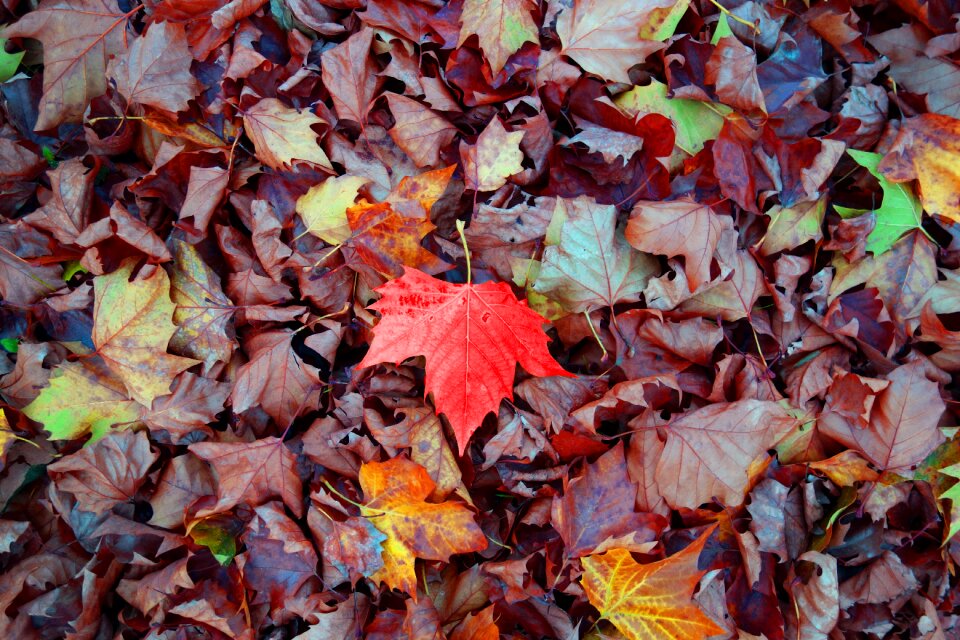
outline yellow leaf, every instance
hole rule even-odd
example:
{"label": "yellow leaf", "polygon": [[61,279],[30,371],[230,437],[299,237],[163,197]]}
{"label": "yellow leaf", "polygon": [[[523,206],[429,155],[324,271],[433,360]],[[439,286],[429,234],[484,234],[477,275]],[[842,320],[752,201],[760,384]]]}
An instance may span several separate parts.
{"label": "yellow leaf", "polygon": [[312,187],[297,201],[296,210],[303,220],[309,232],[332,245],[340,244],[350,238],[351,230],[347,219],[346,210],[353,205],[361,187],[368,182],[368,178],[357,176],[346,175],[329,178],[322,183]]}
{"label": "yellow leaf", "polygon": [[64,362],[56,368],[51,376],[49,385],[42,390],[36,399],[23,409],[24,414],[33,420],[41,422],[50,434],[50,440],[64,440],[76,438],[91,432],[93,436],[91,441],[99,439],[115,424],[132,422],[138,419],[140,408],[135,401],[130,400],[122,383],[96,358],[89,358],[79,362]]}
{"label": "yellow leaf", "polygon": [[697,560],[713,528],[681,552],[660,561],[648,564],[638,564],[626,549],[614,549],[604,554],[583,558],[583,586],[589,600],[600,612],[602,617],[610,622],[630,640],[656,640],[667,638],[674,640],[700,640],[712,635],[724,633],[723,629],[706,616],[692,600],[694,590],[704,572],[698,571]]}
{"label": "yellow leaf", "polygon": [[477,191],[493,191],[504,185],[508,177],[522,171],[523,153],[518,146],[524,135],[524,131],[507,132],[496,116],[479,136],[475,145],[471,146],[461,143],[460,152],[464,167],[465,181],[468,188]]}
{"label": "yellow leaf", "polygon": [[177,328],[171,320],[176,308],[170,297],[170,281],[165,271],[158,267],[147,277],[129,281],[136,260],[128,260],[119,269],[107,275],[97,277],[94,282],[94,322],[92,337],[98,353],[109,367],[122,381],[133,398],[145,406],[150,407],[154,398],[168,394],[172,381],[177,374],[197,363],[192,359],[167,354],[167,345]]}
{"label": "yellow leaf", "polygon": [[276,170],[281,170],[292,167],[294,161],[305,161],[332,172],[332,165],[317,141],[317,134],[310,126],[327,123],[309,111],[301,112],[285,106],[282,102],[274,98],[268,98],[260,101],[245,112],[243,117],[245,131],[254,144],[257,157],[266,165]]}

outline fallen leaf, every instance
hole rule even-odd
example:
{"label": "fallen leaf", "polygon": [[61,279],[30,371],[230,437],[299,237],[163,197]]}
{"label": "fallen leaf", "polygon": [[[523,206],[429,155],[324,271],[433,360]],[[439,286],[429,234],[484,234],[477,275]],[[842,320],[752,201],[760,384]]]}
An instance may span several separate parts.
{"label": "fallen leaf", "polygon": [[741,504],[750,480],[751,469],[797,422],[778,403],[753,400],[742,400],[737,402],[713,404],[687,413],[666,425],[667,441],[657,465],[656,479],[664,497],[673,508],[685,507],[693,509],[716,498],[725,505],[734,506]]}
{"label": "fallen leaf", "polygon": [[452,426],[462,456],[472,434],[480,425],[485,415],[496,410],[503,398],[511,399],[515,369],[518,362],[531,374],[540,376],[559,375],[571,376],[548,353],[542,326],[545,320],[517,299],[505,283],[492,283],[455,285],[432,278],[417,270],[405,268],[403,276],[388,282],[377,290],[383,297],[370,308],[382,314],[369,350],[359,365],[364,368],[382,362],[398,363],[410,357],[424,354],[427,364],[426,393],[433,394],[437,412],[446,415]]}
{"label": "fallen leaf", "polygon": [[460,154],[464,169],[465,181],[468,188],[477,191],[493,191],[505,185],[508,177],[522,171],[523,154],[520,148],[520,143],[524,136],[524,131],[507,132],[499,118],[493,118],[477,139],[476,145],[469,145],[461,141]]}
{"label": "fallen leaf", "polygon": [[53,440],[67,440],[91,433],[94,440],[101,438],[114,425],[130,425],[138,419],[139,411],[137,403],[130,399],[124,385],[105,365],[101,360],[90,359],[81,363],[66,362],[58,366],[50,378],[50,385],[41,390],[37,398],[23,409],[24,415],[43,424]]}
{"label": "fallen leaf", "polygon": [[304,513],[301,482],[295,468],[296,457],[279,438],[267,437],[250,443],[242,442],[231,443],[203,442],[189,445],[189,452],[210,463],[217,475],[218,499],[215,504],[197,512],[198,517],[226,511],[241,503],[256,506],[278,496],[297,517],[302,517]]}
{"label": "fallen leaf", "polygon": [[630,83],[627,72],[629,68],[644,61],[646,57],[664,46],[659,42],[640,38],[638,25],[643,25],[655,11],[672,8],[676,0],[628,0],[624,2],[614,2],[610,0],[574,0],[571,6],[562,10],[557,18],[556,30],[562,44],[561,53],[571,58],[586,71],[617,82]]}
{"label": "fallen leaf", "polygon": [[171,320],[176,308],[170,297],[170,281],[164,269],[157,268],[148,276],[130,280],[135,263],[129,260],[117,270],[94,279],[94,321],[92,338],[98,353],[107,365],[123,382],[132,397],[145,406],[150,406],[155,398],[169,393],[171,383],[177,374],[196,364],[195,360],[167,354],[167,345],[177,328]]}
{"label": "fallen leaf", "polygon": [[265,98],[246,110],[243,118],[245,131],[252,141],[258,158],[266,165],[276,170],[290,169],[298,161],[310,163],[332,173],[333,168],[326,154],[316,140],[317,134],[310,126],[315,125],[326,124],[326,122],[309,111],[299,111],[287,107],[276,98]]}
{"label": "fallen leaf", "polygon": [[30,37],[39,39],[43,43],[45,68],[43,76],[43,89],[35,131],[51,129],[63,122],[79,122],[91,100],[105,93],[107,86],[107,64],[111,57],[120,55],[126,47],[125,36],[126,20],[132,13],[122,13],[113,0],[43,0],[38,8],[4,30],[5,37]]}
{"label": "fallen leaf", "polygon": [[[883,155],[848,149],[847,153],[859,164],[865,168],[879,180],[883,195],[882,203],[874,210],[876,225],[867,237],[866,249],[876,255],[889,250],[899,238],[909,231],[921,228],[922,209],[918,199],[909,185],[890,182],[877,170]],[[867,212],[834,205],[834,208],[845,218],[861,215]]]}
{"label": "fallen leaf", "polygon": [[468,553],[485,549],[488,543],[480,528],[475,523],[473,514],[464,506],[453,502],[429,503],[424,500],[434,492],[435,485],[423,467],[400,456],[384,463],[372,462],[363,465],[360,470],[359,479],[365,502],[361,509],[362,515],[387,537],[383,544],[383,567],[370,577],[376,582],[382,580],[392,587],[408,593],[417,601],[416,576],[414,570],[414,558],[447,561],[452,554]]}
{"label": "fallen leaf", "polygon": [[550,228],[556,230],[557,240],[549,240],[544,251],[540,270],[532,289],[558,302],[569,312],[579,313],[603,306],[612,306],[619,302],[636,300],[657,267],[651,257],[631,250],[624,239],[623,232],[616,230],[616,208],[610,205],[600,205],[591,199],[583,196],[572,200],[558,198]]}
{"label": "fallen leaf", "polygon": [[486,56],[494,75],[500,73],[510,56],[518,51],[525,42],[537,42],[538,30],[530,12],[536,6],[528,0],[465,0],[460,20],[462,25],[457,46],[462,46],[472,34],[478,36],[480,47]]}
{"label": "fallen leaf", "polygon": [[940,216],[955,223],[960,221],[960,172],[957,168],[960,157],[960,122],[957,118],[934,114],[924,114],[905,121],[890,151],[879,164],[877,171],[888,180],[898,183],[914,179],[918,180],[920,188],[920,200],[928,214]]}
{"label": "fallen leaf", "polygon": [[658,202],[640,201],[633,208],[625,230],[626,240],[637,250],[674,256],[683,256],[685,260],[685,269],[691,293],[710,279],[711,263],[720,238],[721,226],[718,218],[710,207],[693,201],[679,200],[672,202]]}
{"label": "fallen leaf", "polygon": [[698,559],[712,530],[711,529],[682,551],[664,559],[650,564],[638,564],[627,550],[615,549],[603,554],[582,559],[584,570],[582,581],[588,600],[600,611],[602,618],[608,620],[629,640],[644,640],[651,638],[699,639],[724,632],[693,601],[693,593],[704,572],[698,570]]}
{"label": "fallen leaf", "polygon": [[150,25],[141,37],[134,40],[125,55],[115,58],[106,73],[116,81],[118,90],[129,102],[150,106],[172,113],[187,110],[189,101],[200,91],[200,85],[190,72],[190,65],[193,59],[189,49],[185,28],[181,23],[161,22]]}

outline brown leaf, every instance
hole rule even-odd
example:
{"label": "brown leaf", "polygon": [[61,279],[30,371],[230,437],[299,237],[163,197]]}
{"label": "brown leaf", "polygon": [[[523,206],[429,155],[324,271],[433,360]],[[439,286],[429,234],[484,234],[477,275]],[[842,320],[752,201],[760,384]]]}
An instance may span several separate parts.
{"label": "brown leaf", "polygon": [[567,557],[580,557],[605,551],[615,547],[638,551],[647,550],[649,543],[655,540],[660,527],[657,523],[657,518],[649,514],[635,513],[634,508],[638,489],[628,476],[623,446],[619,444],[587,467],[584,475],[569,482],[565,480],[563,497],[554,498],[551,511],[551,522],[563,540]]}
{"label": "brown leaf", "polygon": [[121,431],[112,433],[78,452],[62,458],[47,468],[59,489],[73,493],[82,509],[99,514],[109,511],[117,504],[132,502],[137,491],[143,482],[149,469],[160,455],[151,449],[149,441],[144,432]]}
{"label": "brown leaf", "polygon": [[753,400],[742,400],[737,402],[713,404],[684,414],[666,427],[667,443],[657,465],[656,478],[665,499],[674,508],[684,507],[693,509],[716,498],[725,505],[734,506],[742,503],[750,480],[751,470],[766,454],[797,422],[778,403]]}
{"label": "brown leaf", "polygon": [[39,8],[5,30],[4,37],[31,37],[39,39],[44,45],[44,83],[35,130],[41,131],[53,128],[63,122],[79,122],[91,100],[103,94],[107,87],[107,63],[114,56],[120,55],[126,47],[125,31],[127,14],[118,10],[116,2],[111,0],[43,0]]}
{"label": "brown leaf", "polygon": [[289,509],[298,517],[303,517],[302,485],[295,468],[296,457],[279,438],[269,437],[252,442],[220,443],[209,442],[190,444],[189,451],[210,463],[217,475],[218,501],[210,507],[197,512],[198,517],[228,510],[241,503],[260,505],[274,497],[280,497]]}
{"label": "brown leaf", "polygon": [[374,31],[369,28],[363,28],[342,43],[322,53],[321,62],[323,83],[331,94],[337,114],[342,119],[348,119],[362,126],[366,124],[367,114],[370,105],[376,96],[380,82],[370,52]]}
{"label": "brown leaf", "polygon": [[187,110],[189,101],[200,91],[200,85],[190,72],[190,67],[193,57],[189,49],[185,29],[181,23],[161,22],[150,25],[141,37],[134,40],[125,55],[115,58],[106,73],[116,81],[118,90],[129,102],[150,106],[172,113]]}

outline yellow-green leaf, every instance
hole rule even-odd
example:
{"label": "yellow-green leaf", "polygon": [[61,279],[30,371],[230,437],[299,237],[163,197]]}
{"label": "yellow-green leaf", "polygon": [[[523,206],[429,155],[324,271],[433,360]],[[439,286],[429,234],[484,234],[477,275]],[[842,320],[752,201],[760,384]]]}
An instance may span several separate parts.
{"label": "yellow-green leaf", "polygon": [[167,345],[177,328],[172,319],[176,307],[170,298],[170,281],[165,271],[157,266],[149,276],[129,281],[136,260],[129,260],[113,273],[97,277],[94,281],[94,322],[92,338],[98,353],[112,372],[120,378],[131,396],[146,407],[150,407],[154,398],[168,394],[172,381],[177,374],[197,363],[192,359],[167,354]]}

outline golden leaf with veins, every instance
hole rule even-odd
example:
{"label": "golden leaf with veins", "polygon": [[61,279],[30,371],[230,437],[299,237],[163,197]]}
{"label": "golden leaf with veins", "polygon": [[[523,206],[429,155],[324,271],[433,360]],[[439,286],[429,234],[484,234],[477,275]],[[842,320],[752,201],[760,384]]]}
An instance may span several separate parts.
{"label": "golden leaf with veins", "polygon": [[588,599],[600,612],[602,617],[612,623],[628,640],[659,640],[665,638],[676,640],[699,640],[716,634],[725,633],[723,629],[706,616],[692,600],[694,590],[704,572],[698,570],[698,558],[713,527],[681,552],[657,562],[646,564],[638,564],[626,549],[614,549],[604,554],[582,558],[584,571],[582,583]]}

